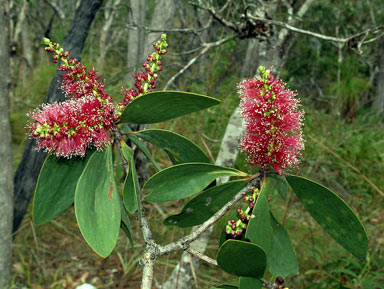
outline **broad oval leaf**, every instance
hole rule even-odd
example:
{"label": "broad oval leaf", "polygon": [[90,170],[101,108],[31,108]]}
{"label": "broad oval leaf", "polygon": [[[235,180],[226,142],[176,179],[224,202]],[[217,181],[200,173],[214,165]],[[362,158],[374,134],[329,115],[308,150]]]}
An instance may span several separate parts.
{"label": "broad oval leaf", "polygon": [[141,96],[128,104],[120,118],[120,123],[132,123],[145,124],[161,122],[182,116],[183,115],[202,110],[220,103],[219,100],[211,97],[188,92],[168,91],[159,91],[157,92],[152,92]]}
{"label": "broad oval leaf", "polygon": [[102,257],[107,257],[112,251],[115,246],[119,232],[121,220],[121,213],[120,202],[113,175],[113,167],[111,146],[108,146],[103,152],[95,152],[90,158],[77,184],[75,195],[75,212],[78,225],[81,232],[85,240],[94,251]]}
{"label": "broad oval leaf", "polygon": [[225,205],[229,201],[247,184],[248,180],[236,180],[219,185],[206,190],[191,200],[185,205],[180,214],[167,217],[164,221],[164,224],[169,226],[188,227],[195,226],[201,224],[207,220]]}
{"label": "broad oval leaf", "polygon": [[324,186],[305,178],[297,176],[286,176],[287,180],[297,196],[309,213],[330,236],[348,251],[360,259],[365,259],[367,254],[368,246],[368,238],[364,227],[356,215],[348,205],[336,194]]}
{"label": "broad oval leaf", "polygon": [[255,278],[247,277],[240,277],[239,280],[239,289],[261,289],[263,284],[264,283],[260,280]]}
{"label": "broad oval leaf", "polygon": [[259,195],[256,201],[255,206],[253,210],[252,217],[248,225],[245,236],[246,238],[250,239],[251,242],[260,246],[264,249],[268,257],[269,257],[271,249],[272,231],[270,219],[270,215],[269,204],[267,198],[267,193],[272,187],[270,180],[267,177],[267,182],[262,185]]}
{"label": "broad oval leaf", "polygon": [[246,173],[233,169],[202,163],[186,163],[173,166],[165,169],[152,176],[144,185],[143,189],[147,190],[151,193],[145,197],[145,201],[156,202],[161,202],[179,200],[193,195],[201,191],[214,180],[219,177],[226,176],[238,176],[243,177],[248,175]]}
{"label": "broad oval leaf", "polygon": [[269,174],[268,177],[277,191],[285,201],[287,198],[289,187],[288,183],[285,177],[286,176],[281,176],[277,174]]}
{"label": "broad oval leaf", "polygon": [[33,201],[33,217],[34,223],[38,225],[46,223],[58,216],[73,204],[76,186],[78,180],[85,167],[90,156],[95,151],[89,150],[84,158],[80,158],[76,157],[71,159],[59,158],[53,155],[48,155],[41,169],[36,186]]}
{"label": "broad oval leaf", "polygon": [[263,277],[266,269],[266,255],[263,249],[257,245],[252,243],[242,241],[234,240],[227,240],[219,249],[217,256],[217,261],[219,266],[225,271],[229,273],[234,275],[246,277],[261,278]]}
{"label": "broad oval leaf", "polygon": [[271,213],[270,221],[271,219],[272,233],[272,247],[269,256],[268,265],[268,269],[274,277],[281,276],[284,278],[290,274],[299,274],[299,269],[298,262],[288,234],[282,225],[280,225]]}
{"label": "broad oval leaf", "polygon": [[201,149],[195,144],[186,138],[180,135],[170,131],[158,129],[150,129],[146,130],[142,130],[134,134],[140,137],[156,146],[161,148],[165,150],[174,164],[179,164],[184,163],[195,162],[210,163],[209,159]]}

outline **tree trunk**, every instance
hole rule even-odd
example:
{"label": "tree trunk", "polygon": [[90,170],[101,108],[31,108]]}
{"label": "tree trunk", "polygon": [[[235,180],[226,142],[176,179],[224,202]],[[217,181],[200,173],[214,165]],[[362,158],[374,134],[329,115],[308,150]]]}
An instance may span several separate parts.
{"label": "tree trunk", "polygon": [[254,62],[255,56],[258,50],[258,47],[259,41],[255,39],[249,39],[245,57],[242,69],[241,75],[244,77],[249,77],[254,76],[257,70],[257,64]]}
{"label": "tree trunk", "polygon": [[28,24],[27,18],[23,23],[23,28],[21,34],[21,40],[22,48],[24,63],[25,63],[24,68],[23,75],[23,79],[26,79],[29,75],[31,71],[31,69],[33,65],[33,54],[32,43],[30,37],[29,22]]}
{"label": "tree trunk", "polygon": [[378,42],[379,47],[378,48],[378,72],[376,86],[376,94],[374,102],[374,106],[377,111],[377,113],[382,114],[384,111],[384,38],[382,37],[381,37]]}
{"label": "tree trunk", "polygon": [[104,24],[101,29],[100,33],[99,48],[99,55],[97,59],[97,66],[98,70],[103,71],[104,68],[105,58],[109,47],[108,42],[109,44],[112,40],[113,41],[110,36],[111,30],[110,32],[116,13],[116,12],[119,8],[119,7],[121,0],[109,0],[106,5],[105,7],[104,14]]}
{"label": "tree trunk", "polygon": [[[154,11],[151,19],[150,28],[160,29],[164,29],[169,28],[172,22],[174,15],[176,5],[175,0],[157,0],[156,2]],[[146,55],[153,50],[152,43],[160,39],[161,32],[150,32],[146,34],[146,38],[144,44],[144,56],[148,56]]]}
{"label": "tree trunk", "polygon": [[9,96],[10,78],[9,43],[10,43],[9,26],[9,1],[5,0],[0,0],[0,26],[2,30],[0,34],[0,75],[1,73],[0,83],[0,161],[2,168],[0,176],[0,265],[0,288],[9,288],[11,277],[12,228],[13,210],[13,185],[12,178],[13,170],[12,147],[12,142],[10,122],[10,100]]}
{"label": "tree trunk", "polygon": [[146,1],[140,0],[131,0],[130,2],[131,16],[130,14],[131,21],[130,19],[130,24],[136,25],[139,27],[136,29],[129,30],[128,40],[127,61],[127,65],[129,69],[132,69],[139,66],[144,60],[143,48],[144,42],[144,31],[141,27],[145,25],[146,9]]}
{"label": "tree trunk", "polygon": [[[15,195],[14,208],[14,214],[13,231],[17,229],[23,218],[29,202],[34,190],[39,172],[47,154],[34,150],[35,145],[33,141],[29,140],[24,151],[23,156],[14,178],[14,191]],[[71,53],[71,57],[79,59],[92,22],[96,13],[102,4],[102,0],[82,0],[75,14],[70,28],[62,46]],[[63,101],[65,98],[60,88],[61,84],[61,73],[56,72],[51,83],[49,90],[44,102]]]}

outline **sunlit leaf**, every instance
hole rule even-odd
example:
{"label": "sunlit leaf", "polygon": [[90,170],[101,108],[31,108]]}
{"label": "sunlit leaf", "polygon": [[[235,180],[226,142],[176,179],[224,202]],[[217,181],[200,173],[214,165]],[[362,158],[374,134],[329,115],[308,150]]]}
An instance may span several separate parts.
{"label": "sunlit leaf", "polygon": [[120,118],[120,122],[125,123],[130,123],[145,124],[161,122],[194,112],[202,110],[220,103],[219,100],[211,97],[188,92],[168,91],[159,91],[157,92],[152,92],[141,96],[128,104]]}
{"label": "sunlit leaf", "polygon": [[96,253],[103,257],[107,257],[112,251],[116,244],[120,228],[121,218],[121,207],[117,190],[113,175],[112,149],[109,145],[103,152],[95,152],[90,158],[77,184],[75,195],[75,210],[77,222],[81,233],[88,244]]}
{"label": "sunlit leaf", "polygon": [[219,177],[226,176],[238,176],[243,177],[248,175],[246,173],[233,169],[202,163],[186,163],[184,164],[176,165],[163,170],[152,176],[144,185],[143,189],[151,193],[145,197],[145,201],[156,202],[161,202],[179,200],[194,195],[201,191],[206,187],[214,180]]}

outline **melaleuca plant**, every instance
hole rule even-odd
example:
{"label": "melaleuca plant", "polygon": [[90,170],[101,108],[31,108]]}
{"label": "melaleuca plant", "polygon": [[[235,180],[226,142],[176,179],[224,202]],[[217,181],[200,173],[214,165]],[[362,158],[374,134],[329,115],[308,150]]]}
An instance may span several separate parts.
{"label": "melaleuca plant", "polygon": [[[255,176],[235,169],[213,165],[198,146],[183,136],[167,130],[153,129],[130,131],[128,124],[148,124],[166,121],[219,104],[219,100],[211,97],[187,92],[167,91],[154,92],[158,72],[162,70],[161,58],[167,53],[166,35],[162,35],[161,39],[153,44],[154,52],[149,54],[142,71],[136,74],[134,88],[124,89],[123,101],[114,102],[93,68],[89,70],[57,44],[45,38],[46,50],[53,53],[54,62],[60,63],[58,69],[64,72],[61,88],[67,97],[64,102],[47,104],[30,113],[29,136],[37,141],[37,148],[48,152],[37,182],[33,203],[33,216],[35,224],[43,224],[52,220],[74,204],[77,223],[86,242],[100,257],[107,257],[114,249],[121,229],[132,243],[132,220],[139,222],[146,246],[141,263],[143,267],[142,289],[152,288],[153,270],[157,258],[168,254],[175,250],[183,250],[235,276],[235,279],[212,288],[286,288],[283,284],[285,276],[299,273],[298,263],[288,234],[268,205],[272,191],[277,191],[285,200],[290,186],[310,214],[333,239],[359,259],[366,259],[368,241],[365,229],[351,208],[336,194],[327,188],[306,178],[287,174],[288,169],[298,166],[304,145],[302,134],[303,113],[295,93],[273,75],[272,70],[260,67],[258,77],[245,80],[238,85],[244,126],[239,146],[248,156],[248,164],[261,169]],[[154,241],[142,202],[168,202],[190,198],[179,214],[166,217],[164,225],[184,228],[200,225],[192,233],[170,244],[162,245]],[[237,210],[223,228],[216,260],[209,258],[189,246],[232,208]],[[157,172],[140,187],[135,166],[133,148],[129,145],[135,145],[152,161]],[[174,165],[163,169],[157,164],[143,141],[163,149]],[[125,176],[123,186],[117,184],[116,169],[122,167]],[[215,179],[226,176],[232,177],[231,181],[217,185]]]}

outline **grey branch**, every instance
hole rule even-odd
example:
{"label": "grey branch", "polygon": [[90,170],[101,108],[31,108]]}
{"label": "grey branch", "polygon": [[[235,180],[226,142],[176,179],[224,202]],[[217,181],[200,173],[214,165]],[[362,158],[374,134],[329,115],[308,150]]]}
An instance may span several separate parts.
{"label": "grey branch", "polygon": [[185,251],[187,252],[191,255],[200,259],[214,266],[218,266],[217,261],[211,258],[196,250],[190,247]]}
{"label": "grey branch", "polygon": [[132,24],[128,24],[127,27],[129,29],[140,29],[145,30],[149,32],[171,32],[186,33],[190,33],[197,34],[207,29],[211,26],[212,20],[212,18],[210,18],[206,25],[203,27],[198,29],[190,28],[163,28],[165,29],[152,28],[147,26],[139,25],[134,23]]}
{"label": "grey branch", "polygon": [[196,62],[198,58],[199,58],[206,53],[211,49],[222,45],[227,42],[237,37],[238,36],[237,34],[233,34],[233,35],[215,42],[208,43],[204,43],[202,47],[202,50],[186,64],[183,68],[170,78],[168,82],[166,84],[163,89],[167,90],[172,83],[176,80],[176,78],[183,74],[186,70]]}
{"label": "grey branch", "polygon": [[328,36],[323,34],[318,33],[302,29],[292,26],[284,22],[262,18],[256,17],[252,15],[248,14],[247,16],[251,19],[257,21],[261,21],[265,23],[273,25],[282,27],[292,31],[295,32],[307,35],[318,38],[324,40],[333,42],[346,43],[355,38],[361,37],[369,33],[377,34],[379,32],[384,30],[383,26],[376,27],[374,28],[370,28],[358,33],[345,38],[341,38],[332,36]]}
{"label": "grey branch", "polygon": [[237,203],[250,189],[256,185],[259,180],[258,178],[255,178],[251,181],[239,192],[224,206],[205,222],[193,232],[186,236],[181,238],[177,241],[164,246],[159,246],[159,256],[166,255],[175,250],[180,249],[184,250],[189,247],[189,244],[197,239],[223,216],[231,209],[233,205]]}

